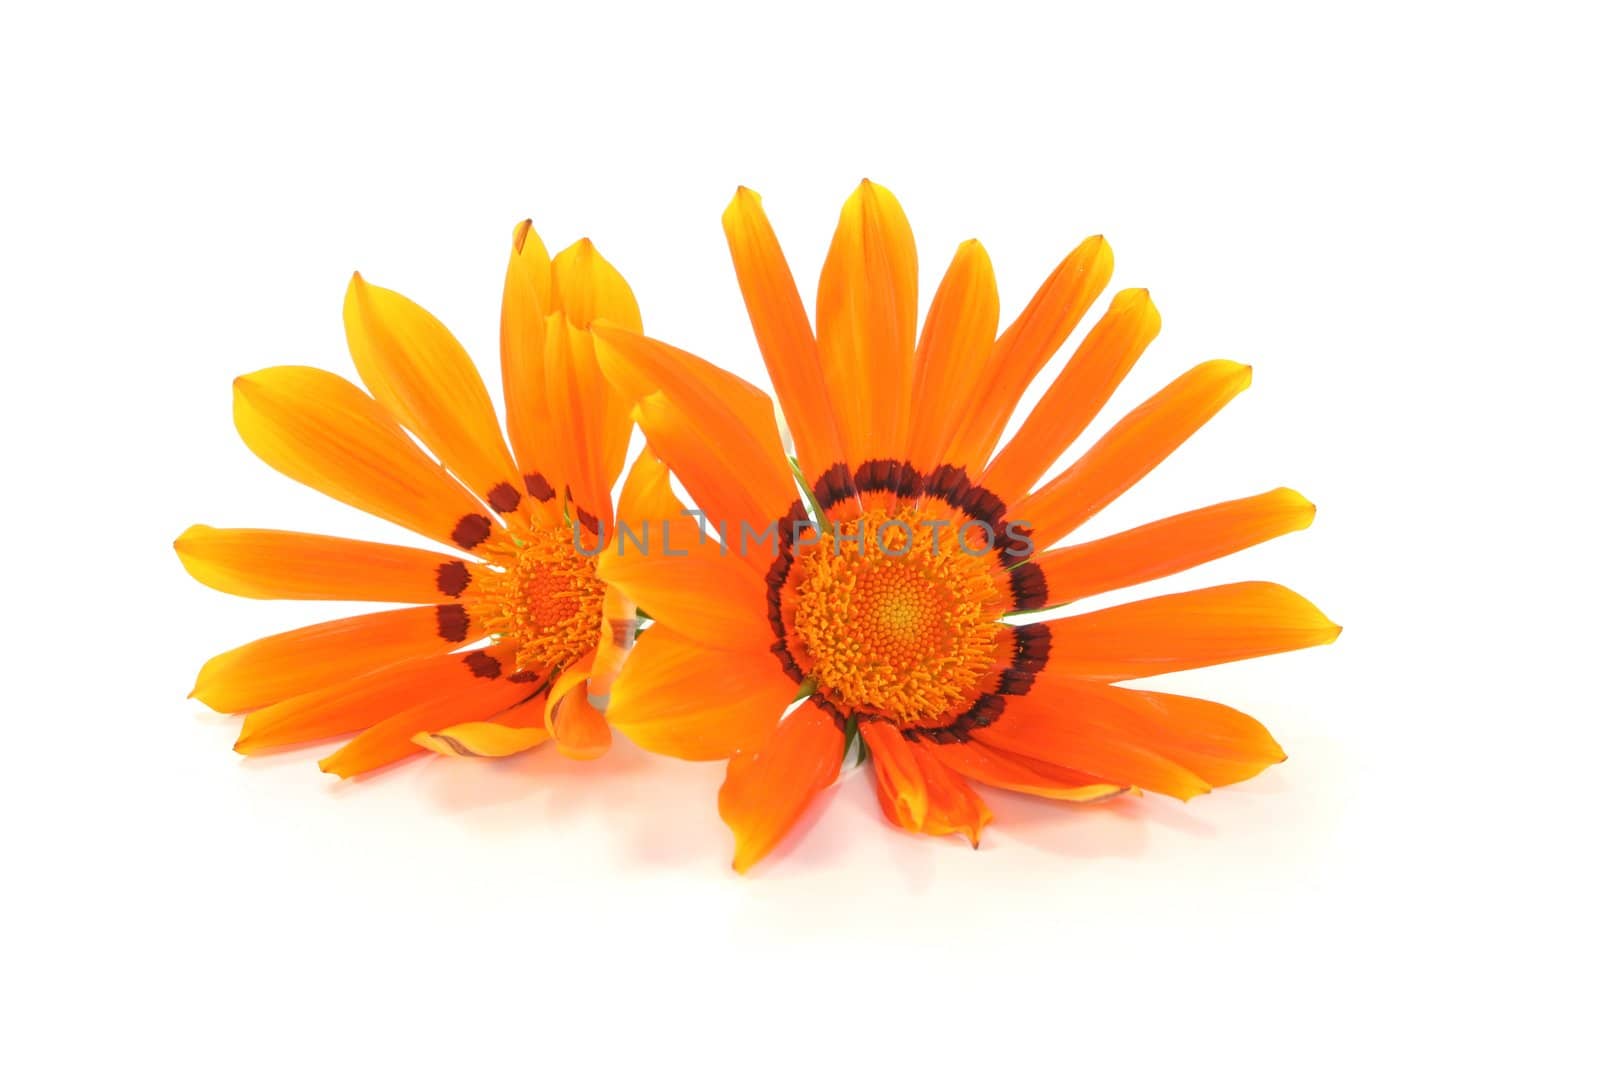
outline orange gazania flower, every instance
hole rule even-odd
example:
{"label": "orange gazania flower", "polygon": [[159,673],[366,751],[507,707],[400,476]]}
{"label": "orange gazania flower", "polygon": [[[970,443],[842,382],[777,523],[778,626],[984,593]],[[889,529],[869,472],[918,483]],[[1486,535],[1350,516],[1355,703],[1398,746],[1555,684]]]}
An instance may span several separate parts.
{"label": "orange gazania flower", "polygon": [[[595,574],[595,543],[613,524],[612,487],[622,468],[631,431],[628,408],[599,372],[588,326],[597,317],[638,329],[638,304],[623,277],[584,239],[551,259],[529,222],[516,227],[504,291],[500,339],[510,447],[506,446],[488,391],[465,351],[442,324],[415,303],[354,276],[347,293],[343,317],[355,366],[369,393],[331,372],[283,365],[240,377],[234,387],[235,424],[248,447],[270,466],[314,489],[449,546],[449,553],[277,530],[190,528],[174,544],[190,575],[213,588],[248,597],[401,603],[415,606],[351,617],[265,638],[214,657],[202,667],[193,695],[220,712],[248,712],[236,748],[244,754],[357,733],[320,766],[342,777],[367,772],[427,748],[443,754],[497,756],[526,750],[553,736],[565,755],[595,757],[609,747],[610,729],[585,696],[602,702],[633,638],[635,608]],[[667,476],[648,453],[633,468],[619,504],[624,516],[645,522]]]}
{"label": "orange gazania flower", "polygon": [[[1014,437],[996,448],[1023,391],[1109,283],[1112,253],[1103,238],[1086,240],[1050,275],[1018,319],[996,337],[998,302],[990,259],[975,240],[959,247],[917,336],[917,259],[907,219],[888,191],[864,182],[846,203],[820,278],[815,334],[757,195],[741,188],[722,220],[755,333],[795,441],[798,487],[765,394],[687,353],[627,332],[596,328],[601,365],[635,405],[646,438],[721,532],[684,558],[606,556],[599,572],[654,617],[615,686],[609,721],[645,748],[690,759],[730,758],[718,806],[736,838],[734,866],[742,872],[768,852],[838,773],[849,733],[857,729],[871,755],[881,807],[890,821],[910,831],[977,837],[992,815],[971,783],[1080,802],[1139,788],[1184,798],[1251,777],[1284,755],[1269,733],[1250,717],[1217,703],[1117,685],[1128,680],[1331,642],[1340,629],[1290,589],[1258,581],[1196,590],[1042,622],[1011,618],[1172,574],[1310,524],[1313,506],[1287,488],[1215,505],[1087,543],[1051,548],[1142,478],[1249,383],[1249,368],[1221,360],[1198,365],[1133,411],[1060,475],[1035,488],[1049,466],[1083,432],[1156,333],[1160,320],[1145,290],[1119,292]],[[775,519],[776,537],[757,541]]]}

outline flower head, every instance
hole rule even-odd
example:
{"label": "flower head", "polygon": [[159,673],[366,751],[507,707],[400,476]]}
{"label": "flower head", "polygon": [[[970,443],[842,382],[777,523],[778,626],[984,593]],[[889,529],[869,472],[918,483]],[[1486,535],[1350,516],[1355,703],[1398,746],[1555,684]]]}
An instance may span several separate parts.
{"label": "flower head", "polygon": [[1250,383],[1249,368],[1220,359],[1194,367],[1126,416],[1063,473],[1037,484],[1098,413],[1158,331],[1160,320],[1146,290],[1118,292],[1009,442],[1000,439],[1025,390],[1108,285],[1113,259],[1104,238],[1089,238],[1063,260],[1012,324],[1000,332],[995,274],[979,242],[960,245],[917,332],[917,259],[909,224],[892,194],[865,181],[846,202],[819,281],[814,331],[757,195],[741,188],[723,218],[740,285],[797,454],[786,457],[770,401],[759,389],[687,353],[627,331],[596,327],[600,364],[633,407],[647,440],[698,503],[705,527],[692,553],[602,557],[598,573],[655,619],[617,681],[610,721],[644,747],[689,759],[729,759],[719,810],[736,837],[734,865],[743,871],[767,853],[838,773],[850,733],[864,739],[885,816],[905,830],[978,839],[991,814],[972,783],[1080,802],[1141,788],[1184,798],[1252,776],[1284,755],[1267,731],[1247,715],[1219,704],[1114,683],[1329,642],[1339,630],[1308,602],[1281,586],[1254,582],[1196,590],[1041,622],[1020,616],[1182,571],[1311,523],[1312,505],[1286,488],[1204,508],[1098,540],[1055,546],[1149,472]]}
{"label": "flower head", "polygon": [[[605,752],[611,733],[598,710],[635,635],[635,607],[596,574],[596,548],[613,525],[612,487],[622,470],[632,426],[627,405],[600,374],[589,328],[597,318],[637,330],[640,313],[626,281],[585,239],[551,258],[528,222],[516,227],[504,291],[500,338],[509,448],[483,381],[463,348],[437,319],[404,297],[353,276],[343,308],[349,347],[365,391],[343,378],[311,367],[277,366],[238,378],[234,388],[234,420],[244,441],[263,461],[293,479],[444,545],[442,552],[274,530],[190,528],[175,543],[180,559],[195,579],[221,590],[249,597],[382,602],[415,605],[330,622],[271,636],[214,657],[202,667],[193,695],[220,712],[248,712],[236,747],[244,753],[356,734],[321,765],[342,777],[369,771],[425,749],[449,755],[507,756],[554,738],[564,754],[585,759]],[[635,465],[621,496],[621,512],[641,523],[656,510],[676,510],[661,464],[646,452]]]}

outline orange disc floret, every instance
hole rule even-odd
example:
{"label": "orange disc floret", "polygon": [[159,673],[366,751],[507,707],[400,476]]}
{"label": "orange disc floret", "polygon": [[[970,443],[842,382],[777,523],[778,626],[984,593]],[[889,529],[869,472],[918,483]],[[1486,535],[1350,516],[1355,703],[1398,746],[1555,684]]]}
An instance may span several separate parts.
{"label": "orange disc floret", "polygon": [[992,556],[972,553],[960,543],[952,523],[914,505],[890,511],[875,509],[829,528],[799,556],[789,576],[795,604],[792,638],[798,658],[806,660],[819,692],[841,708],[890,717],[907,726],[939,720],[965,708],[981,679],[995,667],[1001,626],[993,606],[999,598]]}
{"label": "orange disc floret", "polygon": [[536,526],[518,533],[515,551],[491,560],[491,565],[475,583],[487,630],[517,646],[517,670],[558,670],[594,650],[603,626],[605,585],[596,575],[596,557],[579,551],[572,533],[562,528]]}

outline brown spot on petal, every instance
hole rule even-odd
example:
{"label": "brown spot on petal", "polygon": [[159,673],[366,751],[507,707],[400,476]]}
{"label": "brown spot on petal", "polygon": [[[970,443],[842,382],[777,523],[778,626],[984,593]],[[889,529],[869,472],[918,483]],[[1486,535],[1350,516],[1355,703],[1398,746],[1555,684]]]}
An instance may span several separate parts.
{"label": "brown spot on petal", "polygon": [[521,502],[521,494],[509,483],[502,482],[491,489],[487,495],[487,500],[497,513],[505,514],[516,511]]}
{"label": "brown spot on petal", "polygon": [[470,620],[467,610],[460,604],[439,605],[436,609],[437,617],[437,629],[441,638],[451,643],[460,643],[466,639],[470,626]]}
{"label": "brown spot on petal", "polygon": [[439,565],[436,572],[436,587],[444,594],[453,597],[459,597],[471,583],[471,573],[463,561],[453,560]]}
{"label": "brown spot on petal", "polygon": [[491,521],[487,516],[473,513],[462,517],[456,525],[451,535],[453,542],[465,549],[472,549],[489,537],[492,527]]}
{"label": "brown spot on petal", "polygon": [[524,475],[524,481],[527,492],[536,500],[540,502],[547,502],[553,498],[555,494],[553,488],[548,481],[542,474],[536,472]]}
{"label": "brown spot on petal", "polygon": [[463,661],[474,676],[481,678],[492,679],[499,677],[502,672],[502,665],[499,660],[485,651],[480,650],[471,653],[463,657]]}

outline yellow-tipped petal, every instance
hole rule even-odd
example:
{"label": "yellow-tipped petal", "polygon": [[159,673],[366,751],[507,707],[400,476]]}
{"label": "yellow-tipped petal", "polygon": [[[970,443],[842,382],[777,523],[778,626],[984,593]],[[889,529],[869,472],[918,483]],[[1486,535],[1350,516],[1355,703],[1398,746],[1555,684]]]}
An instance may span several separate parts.
{"label": "yellow-tipped petal", "polygon": [[551,311],[560,311],[576,328],[585,329],[597,320],[606,320],[636,332],[642,328],[640,312],[631,288],[617,269],[599,253],[589,239],[583,238],[561,252],[552,261]]}
{"label": "yellow-tipped petal", "polygon": [[359,374],[375,398],[403,425],[414,432],[447,467],[499,512],[518,511],[521,500],[520,478],[502,437],[490,395],[466,351],[437,318],[400,294],[367,283],[358,272],[351,279],[343,311],[348,343]]}
{"label": "yellow-tipped petal", "polygon": [[789,417],[798,457],[804,470],[822,471],[845,458],[823,374],[819,347],[790,270],[757,194],[741,186],[723,215],[723,225],[750,320],[783,412]]}
{"label": "yellow-tipped petal", "polygon": [[489,540],[497,528],[479,501],[417,447],[383,407],[346,380],[314,367],[277,366],[238,378],[234,387],[234,420],[241,437],[256,455],[279,472],[345,503],[459,548],[472,549]]}
{"label": "yellow-tipped petal", "polygon": [[461,723],[432,733],[425,732],[416,734],[411,738],[413,743],[425,749],[444,756],[498,758],[517,754],[534,748],[548,740],[550,735],[540,727],[511,727],[488,721]]}

